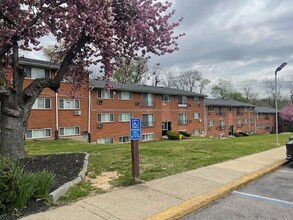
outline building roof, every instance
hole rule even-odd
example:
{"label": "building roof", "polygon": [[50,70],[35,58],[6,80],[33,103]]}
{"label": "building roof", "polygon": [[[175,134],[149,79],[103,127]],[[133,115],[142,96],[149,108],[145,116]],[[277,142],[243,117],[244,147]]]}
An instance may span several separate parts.
{"label": "building roof", "polygon": [[273,108],[269,107],[264,107],[260,106],[262,107],[255,107],[255,112],[258,113],[274,113],[277,111]]}
{"label": "building roof", "polygon": [[32,59],[23,57],[19,57],[19,63],[22,65],[26,65],[30,66],[41,67],[51,69],[56,69],[56,71],[59,67],[59,64],[58,64],[54,62],[47,61],[41,60]]}
{"label": "building roof", "polygon": [[254,105],[250,104],[237,101],[233,100],[214,99],[206,99],[205,103],[207,107],[208,106],[221,106],[238,107],[254,107]]}
{"label": "building roof", "polygon": [[[114,87],[112,88],[115,90],[122,91],[139,92],[157,94],[176,95],[195,96],[202,97],[206,97],[206,95],[196,93],[172,88],[158,87],[154,86],[142,85],[131,83],[110,82],[110,85]],[[105,88],[105,81],[99,80],[90,80],[90,85],[94,86],[94,88]]]}

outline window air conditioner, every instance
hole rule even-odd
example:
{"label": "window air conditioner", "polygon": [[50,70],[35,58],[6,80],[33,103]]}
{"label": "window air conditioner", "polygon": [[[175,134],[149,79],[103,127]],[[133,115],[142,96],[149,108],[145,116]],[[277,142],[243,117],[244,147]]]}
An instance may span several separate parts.
{"label": "window air conditioner", "polygon": [[81,115],[81,111],[74,111],[74,115],[76,116],[80,116]]}
{"label": "window air conditioner", "polygon": [[103,127],[103,124],[102,123],[98,123],[97,125],[97,129],[98,127],[99,129]]}

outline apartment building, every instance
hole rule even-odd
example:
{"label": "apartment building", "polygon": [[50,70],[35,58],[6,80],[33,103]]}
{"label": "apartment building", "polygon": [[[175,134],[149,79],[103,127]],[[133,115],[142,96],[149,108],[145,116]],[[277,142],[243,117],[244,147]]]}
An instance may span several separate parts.
{"label": "apartment building", "polygon": [[[87,139],[88,121],[88,84],[84,84],[82,88],[76,93],[74,97],[69,93],[72,91],[72,83],[62,82],[57,94],[48,88],[44,89],[34,104],[29,118],[27,131],[25,137],[27,139],[47,139],[68,138],[73,137],[79,139]],[[56,63],[20,57],[19,60],[20,66],[24,68],[27,76],[24,83],[24,87],[28,86],[35,78],[53,78],[56,71],[59,67]],[[13,82],[11,78],[12,72],[8,77],[8,82],[12,83]]]}
{"label": "apartment building", "polygon": [[232,100],[212,99],[205,99],[205,128],[207,136],[220,137],[227,137],[237,132],[255,133],[255,106],[253,105]]}
{"label": "apartment building", "polygon": [[265,134],[266,133],[275,133],[276,130],[275,125],[276,115],[276,111],[274,108],[264,107],[257,107],[255,108],[256,120],[256,132],[259,133]]}
{"label": "apartment building", "polygon": [[204,111],[204,95],[199,94],[182,90],[152,86],[124,83],[113,83],[110,91],[105,90],[105,81],[90,80],[90,105],[91,119],[90,130],[91,142],[104,143],[120,143],[129,142],[130,124],[130,118],[141,118],[142,141],[153,140],[160,140],[167,130],[184,131],[195,134],[200,134],[203,130],[204,124],[202,119]]}
{"label": "apartment building", "polygon": [[[264,108],[232,100],[208,99],[204,95],[176,89],[126,83],[110,82],[111,90],[105,89],[105,82],[98,80],[86,80],[81,89],[75,93],[74,97],[70,94],[72,90],[72,82],[62,82],[57,94],[49,89],[44,89],[34,104],[29,119],[25,139],[74,139],[98,143],[124,143],[130,141],[130,118],[141,118],[141,141],[160,140],[168,130],[179,131],[185,131],[194,135],[212,136],[217,138],[232,135],[236,132],[255,133],[269,133],[273,132],[275,121],[273,109]],[[20,64],[24,69],[27,75],[24,83],[24,87],[37,78],[53,78],[59,66],[55,63],[21,57]],[[7,80],[12,84],[11,73]]]}

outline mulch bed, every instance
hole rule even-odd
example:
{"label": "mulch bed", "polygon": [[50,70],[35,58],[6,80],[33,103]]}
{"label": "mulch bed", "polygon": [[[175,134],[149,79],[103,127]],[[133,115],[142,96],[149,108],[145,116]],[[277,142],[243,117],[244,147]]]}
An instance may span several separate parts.
{"label": "mulch bed", "polygon": [[[49,192],[52,192],[64,184],[76,178],[82,169],[84,163],[85,153],[73,153],[71,154],[67,154],[45,155],[31,156],[20,160],[20,164],[24,167],[24,171],[31,172],[41,171],[45,169],[54,173],[55,177],[54,184]],[[51,207],[46,205],[46,201],[42,200],[37,201],[33,197],[28,203],[26,207],[21,211],[21,215],[17,217],[11,213],[8,213],[4,216],[0,216],[0,219],[15,219],[31,214],[47,210]]]}

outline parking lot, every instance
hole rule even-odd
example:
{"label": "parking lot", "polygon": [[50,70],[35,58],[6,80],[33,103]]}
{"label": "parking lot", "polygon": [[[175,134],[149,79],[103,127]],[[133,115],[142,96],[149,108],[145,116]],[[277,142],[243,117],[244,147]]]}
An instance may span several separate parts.
{"label": "parking lot", "polygon": [[293,219],[293,161],[275,172],[269,174],[262,178],[238,190],[233,192],[228,196],[202,209],[183,218],[183,220],[200,219],[210,220],[227,219],[276,219],[285,220]]}

